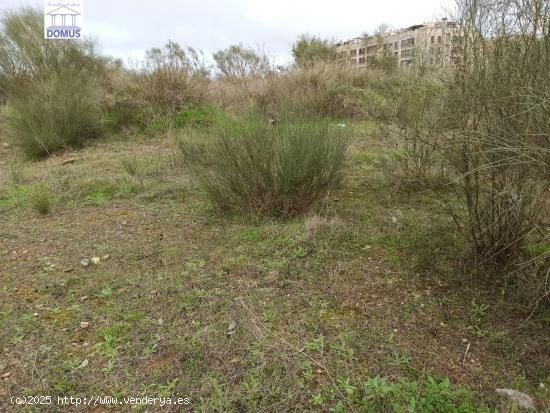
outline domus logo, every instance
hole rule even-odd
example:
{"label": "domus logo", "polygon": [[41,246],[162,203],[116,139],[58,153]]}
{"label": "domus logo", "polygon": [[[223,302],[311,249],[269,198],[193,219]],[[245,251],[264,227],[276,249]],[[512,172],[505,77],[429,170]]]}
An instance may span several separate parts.
{"label": "domus logo", "polygon": [[44,10],[44,35],[45,39],[78,39],[82,37],[83,8],[83,4],[82,0],[78,1],[68,1],[62,2],[46,0]]}

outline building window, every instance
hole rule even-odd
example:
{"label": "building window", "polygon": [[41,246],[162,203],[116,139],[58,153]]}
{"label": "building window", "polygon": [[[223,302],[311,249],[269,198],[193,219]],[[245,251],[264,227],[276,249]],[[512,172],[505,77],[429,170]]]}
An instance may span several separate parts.
{"label": "building window", "polygon": [[350,63],[353,64],[357,64],[357,59],[350,59]]}
{"label": "building window", "polygon": [[438,36],[437,43],[440,44],[442,43],[442,36]]}
{"label": "building window", "polygon": [[435,36],[431,36],[431,44],[434,44],[435,42]]}
{"label": "building window", "polygon": [[394,44],[394,49],[397,50],[399,49],[399,44],[400,43],[396,42]]}
{"label": "building window", "polygon": [[363,48],[360,48],[359,51],[359,55],[363,55],[365,54],[365,50],[367,49]]}
{"label": "building window", "polygon": [[407,50],[402,50],[401,52],[401,56],[402,58],[406,57],[410,57],[411,56],[411,52],[408,48]]}
{"label": "building window", "polygon": [[410,39],[401,40],[401,48],[410,47],[411,47],[415,45],[415,39],[413,38],[408,38]]}
{"label": "building window", "polygon": [[356,56],[357,52],[357,51],[358,50],[354,49],[350,51],[350,55],[352,56]]}
{"label": "building window", "polygon": [[365,62],[365,57],[360,57],[359,60],[359,64],[364,64]]}

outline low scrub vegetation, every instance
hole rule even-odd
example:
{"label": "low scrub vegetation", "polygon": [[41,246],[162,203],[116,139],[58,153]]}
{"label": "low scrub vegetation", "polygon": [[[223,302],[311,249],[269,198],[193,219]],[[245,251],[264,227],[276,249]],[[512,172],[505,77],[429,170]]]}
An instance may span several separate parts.
{"label": "low scrub vegetation", "polygon": [[258,116],[254,116],[241,122],[227,123],[208,130],[207,134],[191,129],[187,130],[179,144],[192,174],[205,190],[209,197],[223,208],[228,207],[253,211],[261,211],[278,215],[291,215],[305,212],[317,201],[326,195],[342,179],[342,170],[350,140],[343,129],[326,121],[308,121],[274,124]]}
{"label": "low scrub vegetation", "polygon": [[172,125],[174,115],[186,107],[192,105],[205,103],[208,86],[208,71],[201,52],[192,48],[183,49],[177,42],[169,42],[162,48],[153,48],[147,51],[145,59],[142,65],[131,70],[127,70],[117,65],[111,67],[106,95],[104,101],[108,126],[116,132],[127,129],[136,128],[153,136],[162,133]]}
{"label": "low scrub vegetation", "polygon": [[394,99],[397,95],[399,86],[405,77],[388,75],[381,71],[374,70],[362,71],[341,64],[321,62],[304,68],[295,68],[279,76],[273,76],[266,78],[264,82],[258,85],[254,103],[258,108],[268,115],[285,118],[322,117],[337,119],[341,118],[386,120],[390,118],[393,112]]}

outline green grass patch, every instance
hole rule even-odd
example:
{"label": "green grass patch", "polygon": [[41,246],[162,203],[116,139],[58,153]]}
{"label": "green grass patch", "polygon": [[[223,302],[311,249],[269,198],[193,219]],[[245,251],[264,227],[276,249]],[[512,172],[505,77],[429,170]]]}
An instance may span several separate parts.
{"label": "green grass patch", "polygon": [[79,189],[81,194],[81,199],[94,204],[105,204],[117,198],[123,198],[137,194],[140,190],[140,185],[134,185],[126,183],[111,181],[101,179],[82,183]]}
{"label": "green grass patch", "polygon": [[233,122],[230,116],[223,110],[214,106],[208,105],[196,105],[187,108],[177,114],[174,121],[174,125],[179,128],[188,127],[209,127],[221,124],[229,124]]}

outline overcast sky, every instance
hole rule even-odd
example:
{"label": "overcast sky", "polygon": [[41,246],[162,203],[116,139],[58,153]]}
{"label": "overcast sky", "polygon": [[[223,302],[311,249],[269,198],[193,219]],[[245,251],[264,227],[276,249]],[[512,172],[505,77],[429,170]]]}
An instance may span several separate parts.
{"label": "overcast sky", "polygon": [[[178,0],[84,0],[84,30],[86,35],[90,35],[97,39],[103,53],[121,58],[125,61],[141,59],[148,48],[164,45],[168,39],[203,50],[207,55],[232,44],[240,43],[265,49],[279,63],[290,61],[290,51],[293,41],[303,32],[337,40],[343,40],[358,36],[365,32],[372,33],[382,22],[393,28],[400,28],[444,17],[454,0],[424,0],[418,1],[402,0]],[[2,11],[24,5],[30,5],[43,9],[44,1],[28,0],[0,0],[0,7]]]}

